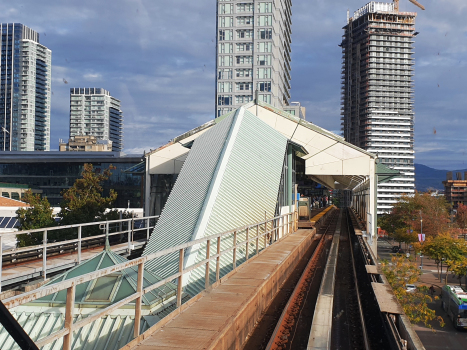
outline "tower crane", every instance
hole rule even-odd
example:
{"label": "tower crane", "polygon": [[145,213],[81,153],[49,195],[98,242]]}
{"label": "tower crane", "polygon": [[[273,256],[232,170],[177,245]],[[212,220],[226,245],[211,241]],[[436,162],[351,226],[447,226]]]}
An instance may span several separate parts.
{"label": "tower crane", "polygon": [[[418,2],[419,1],[413,0],[408,0],[412,3],[418,7],[422,10],[425,10],[425,7]],[[399,12],[399,0],[393,0],[394,4],[394,10],[398,12]]]}

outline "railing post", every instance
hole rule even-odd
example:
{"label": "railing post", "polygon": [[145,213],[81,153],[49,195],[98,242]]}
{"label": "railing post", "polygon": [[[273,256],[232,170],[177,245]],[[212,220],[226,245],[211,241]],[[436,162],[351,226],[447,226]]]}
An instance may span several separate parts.
{"label": "railing post", "polygon": [[137,293],[139,293],[139,297],[136,299],[135,308],[135,319],[134,334],[134,338],[138,337],[140,334],[141,309],[143,292],[143,288],[144,268],[144,262],[143,262],[138,265],[137,290]]}
{"label": "railing post", "polygon": [[264,248],[268,247],[267,246],[267,221],[265,221],[264,228]]}
{"label": "railing post", "polygon": [[131,219],[131,224],[129,221],[128,233],[127,231],[128,239],[128,254],[132,253],[131,252],[131,238],[133,222],[133,219]]}
{"label": "railing post", "polygon": [[149,224],[150,226],[150,219],[148,218],[146,219],[147,233],[147,241],[149,241],[150,231]]}
{"label": "railing post", "polygon": [[258,256],[259,252],[259,224],[257,224],[256,237],[256,253]]}
{"label": "railing post", "polygon": [[208,288],[210,284],[209,276],[210,272],[209,268],[210,262],[209,263],[210,253],[210,245],[211,241],[209,240],[207,240],[206,253],[206,260],[207,258],[205,273],[205,289],[209,289]]}
{"label": "railing post", "polygon": [[249,256],[249,227],[247,227],[246,232],[246,244],[245,261],[248,260]]}
{"label": "railing post", "polygon": [[221,237],[220,235],[217,239],[217,250],[216,267],[216,281],[218,281],[220,277],[220,249],[221,241]]}
{"label": "railing post", "polygon": [[285,222],[285,218],[283,215],[281,218],[281,238],[285,237],[284,236],[284,230]]}
{"label": "railing post", "polygon": [[74,283],[71,287],[67,288],[66,306],[65,311],[65,323],[64,328],[68,330],[68,334],[65,335],[63,339],[63,350],[71,350],[73,331],[72,333],[73,317],[74,310],[75,294],[75,286]]}
{"label": "railing post", "polygon": [[236,255],[237,247],[236,249],[237,239],[237,231],[234,231],[233,244],[233,270],[237,269],[236,268]]}
{"label": "railing post", "polygon": [[43,256],[42,273],[43,279],[45,282],[47,273],[46,274],[47,261],[46,263],[47,255],[47,251],[46,253],[47,247],[47,230],[44,230],[43,237]]}
{"label": "railing post", "polygon": [[182,296],[183,269],[184,259],[184,250],[183,248],[179,250],[179,270],[180,276],[178,277],[177,294],[177,308],[181,306]]}
{"label": "railing post", "polygon": [[2,275],[2,269],[3,253],[3,247],[2,236],[0,233],[0,292],[2,291],[1,287]]}
{"label": "railing post", "polygon": [[78,228],[78,264],[82,263],[81,262],[81,258],[82,242],[82,228],[81,224]]}

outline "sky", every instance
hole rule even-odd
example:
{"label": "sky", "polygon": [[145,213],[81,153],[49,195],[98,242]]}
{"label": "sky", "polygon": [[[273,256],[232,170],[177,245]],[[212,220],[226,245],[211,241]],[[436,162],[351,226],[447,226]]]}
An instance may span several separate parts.
{"label": "sky", "polygon": [[[121,100],[124,117],[124,151],[128,154],[140,154],[163,145],[173,138],[214,118],[215,100],[215,78],[216,0],[82,0],[78,1],[60,0],[17,0],[0,2],[0,19],[2,23],[17,22],[24,24],[40,33],[40,43],[52,50],[51,150],[58,150],[59,139],[67,140],[69,133],[69,88],[74,87],[99,87],[109,90],[112,95]],[[400,11],[418,12],[415,29],[419,32],[415,40],[415,162],[439,169],[455,170],[467,168],[466,116],[467,110],[467,0],[418,0],[427,8],[424,12],[406,0],[400,0]],[[292,0],[292,101],[300,101],[307,110],[307,120],[336,133],[340,134],[340,103],[341,41],[348,8],[351,14],[369,1],[355,0],[332,0],[326,1]]]}

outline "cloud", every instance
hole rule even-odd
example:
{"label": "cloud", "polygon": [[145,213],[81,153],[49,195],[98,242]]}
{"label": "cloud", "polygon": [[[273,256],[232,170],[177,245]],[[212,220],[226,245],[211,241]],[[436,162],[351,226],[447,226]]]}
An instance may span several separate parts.
{"label": "cloud", "polygon": [[[125,150],[137,151],[154,149],[176,136],[214,118],[216,10],[216,2],[209,0],[150,1],[146,0],[84,0],[77,2],[44,0],[40,1],[23,0],[0,3],[0,18],[2,22],[20,22],[38,31],[41,42],[52,50],[52,136],[51,148],[57,148],[59,138],[68,138],[69,104],[69,88],[74,87],[103,87],[121,101],[124,118],[124,138]],[[467,5],[466,0],[419,0],[427,9],[422,11],[408,1],[400,1],[401,11],[417,11],[416,28],[420,33],[415,39],[415,133],[416,161],[431,166],[446,168],[443,164],[463,163],[465,157],[462,150],[465,142],[467,101],[466,97]],[[292,101],[300,101],[307,109],[307,119],[329,130],[340,130],[341,48],[337,46],[341,41],[348,8],[351,16],[355,10],[366,4],[368,0],[335,0],[331,3],[323,2],[292,1]]]}

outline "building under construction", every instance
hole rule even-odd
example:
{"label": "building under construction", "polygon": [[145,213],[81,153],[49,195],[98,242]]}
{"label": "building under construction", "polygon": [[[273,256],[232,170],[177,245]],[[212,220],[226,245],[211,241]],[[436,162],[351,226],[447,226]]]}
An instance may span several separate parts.
{"label": "building under construction", "polygon": [[[415,30],[415,12],[399,12],[398,0],[393,3],[371,2],[354,12],[353,17],[348,18],[341,45],[343,54],[342,75],[342,131],[346,141],[378,155],[380,162],[401,172],[401,176],[378,186],[378,214],[388,212],[401,194],[409,194],[414,192],[414,155],[413,144],[414,140],[413,83],[413,49],[414,37],[418,34]],[[410,1],[420,7],[424,8],[414,1]]]}

